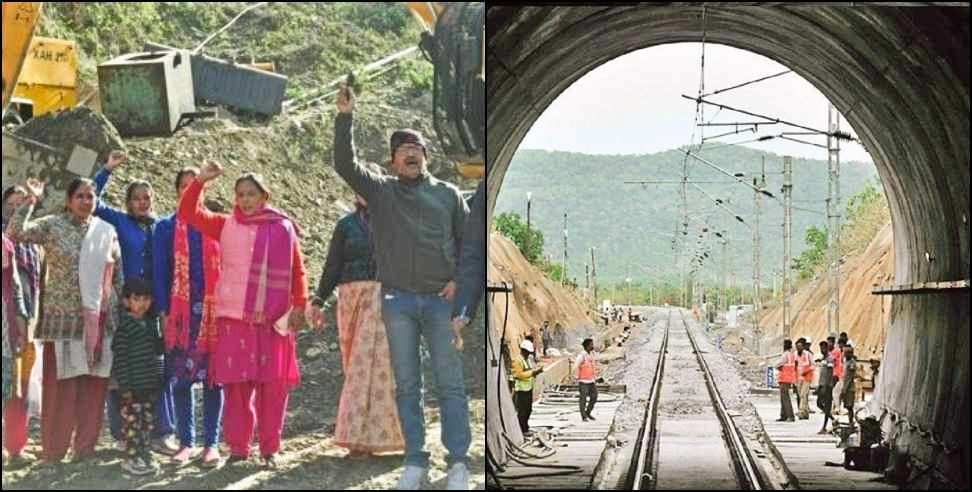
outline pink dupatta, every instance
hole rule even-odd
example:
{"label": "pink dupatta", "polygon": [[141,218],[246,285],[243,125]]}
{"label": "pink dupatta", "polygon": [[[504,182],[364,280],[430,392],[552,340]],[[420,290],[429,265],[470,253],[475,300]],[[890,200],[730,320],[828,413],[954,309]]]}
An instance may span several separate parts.
{"label": "pink dupatta", "polygon": [[291,299],[294,253],[294,247],[300,232],[296,225],[286,214],[271,207],[267,207],[249,216],[243,214],[238,207],[234,211],[234,219],[241,224],[258,226],[250,272],[249,273],[244,311],[244,321],[260,324],[274,324],[291,309]]}

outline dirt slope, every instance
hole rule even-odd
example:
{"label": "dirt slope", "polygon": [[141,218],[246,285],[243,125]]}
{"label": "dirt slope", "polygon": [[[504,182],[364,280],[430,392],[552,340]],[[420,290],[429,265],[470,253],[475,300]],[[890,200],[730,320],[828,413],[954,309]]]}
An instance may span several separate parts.
{"label": "dirt slope", "polygon": [[[506,337],[513,349],[517,346],[529,330],[537,330],[544,320],[549,320],[552,328],[558,321],[564,326],[568,340],[573,340],[579,332],[589,332],[593,327],[593,323],[588,314],[588,309],[576,295],[546,277],[525,259],[512,241],[498,233],[490,234],[488,274],[490,282],[509,282],[514,284],[514,290],[510,298]],[[506,313],[506,298],[504,294],[496,294],[490,315],[495,317],[498,329],[502,329],[504,317]]]}
{"label": "dirt slope", "polygon": [[[884,296],[871,295],[873,284],[885,285],[893,280],[894,257],[891,224],[887,223],[861,253],[846,259],[841,266],[840,309],[840,331],[847,331],[850,338],[856,345],[857,357],[861,359],[881,356],[884,346],[884,330],[890,315],[891,300]],[[827,336],[827,308],[829,299],[827,278],[825,274],[807,284],[795,294],[792,301],[793,311],[793,337],[807,336],[816,342]],[[776,347],[781,331],[782,308],[778,306],[765,312],[761,320],[761,326],[770,333],[769,346]]]}

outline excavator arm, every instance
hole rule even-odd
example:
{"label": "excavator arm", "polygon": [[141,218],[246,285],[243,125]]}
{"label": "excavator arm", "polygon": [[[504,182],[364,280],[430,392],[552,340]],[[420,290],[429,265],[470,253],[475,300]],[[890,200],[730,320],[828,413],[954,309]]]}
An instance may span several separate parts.
{"label": "excavator arm", "polygon": [[406,2],[413,13],[426,29],[423,34],[420,46],[424,54],[435,67],[433,94],[434,98],[434,126],[445,152],[456,164],[460,174],[469,179],[482,179],[485,175],[484,149],[485,145],[485,4],[481,2],[448,3]]}

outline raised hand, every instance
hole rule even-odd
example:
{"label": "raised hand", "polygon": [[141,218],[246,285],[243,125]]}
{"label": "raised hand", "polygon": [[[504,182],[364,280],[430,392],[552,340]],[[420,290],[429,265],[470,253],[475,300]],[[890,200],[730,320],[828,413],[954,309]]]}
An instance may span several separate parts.
{"label": "raised hand", "polygon": [[353,113],[355,102],[354,90],[345,82],[343,82],[340,87],[337,99],[337,108],[340,113]]}
{"label": "raised hand", "polygon": [[201,169],[201,172],[197,178],[204,183],[217,178],[223,174],[224,170],[222,165],[213,161],[205,161]]}
{"label": "raised hand", "polygon": [[109,171],[113,171],[115,169],[119,166],[127,162],[128,158],[127,154],[123,151],[119,150],[113,150],[109,155],[105,168]]}
{"label": "raised hand", "polygon": [[27,180],[24,186],[30,196],[38,200],[42,198],[46,187],[46,183],[33,178]]}

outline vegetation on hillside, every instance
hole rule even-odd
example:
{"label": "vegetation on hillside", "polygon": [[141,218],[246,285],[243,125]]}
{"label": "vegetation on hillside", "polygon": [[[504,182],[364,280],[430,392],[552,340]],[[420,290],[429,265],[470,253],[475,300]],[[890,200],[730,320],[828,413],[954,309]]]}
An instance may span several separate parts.
{"label": "vegetation on hillside", "polygon": [[[715,231],[728,238],[727,267],[738,285],[749,283],[753,248],[751,227],[755,222],[753,190],[692,159],[687,160],[688,179],[698,183],[687,188],[689,221],[685,235],[681,229],[681,197],[679,185],[685,154],[679,149],[645,155],[592,155],[555,151],[519,149],[512,161],[497,200],[496,213],[525,211],[527,192],[532,192],[532,225],[548,237],[560,237],[567,212],[569,272],[583,286],[585,263],[590,263],[590,249],[596,248],[598,280],[602,285],[648,275],[659,281],[678,283],[680,267],[673,259],[676,246],[686,245],[689,258],[696,252],[708,252],[700,272],[709,279],[719,270],[721,250]],[[778,199],[762,198],[760,222],[763,284],[771,286],[773,275],[782,263],[782,245],[781,168],[782,156],[742,146],[726,146],[700,152],[706,159],[734,173],[742,172],[747,183],[759,175],[765,158],[766,189]],[[827,166],[825,160],[793,159],[793,254],[798,257],[805,248],[802,239],[811,225],[821,229],[826,224]],[[856,194],[876,173],[872,163],[842,162],[841,181],[844,196]],[[557,259],[563,255],[561,243],[547,244],[545,253]],[[744,225],[712,201],[713,197],[744,220]],[[625,183],[641,180],[662,182],[642,185]]]}
{"label": "vegetation on hillside", "polygon": [[[840,255],[842,258],[860,251],[869,243],[881,228],[890,221],[889,210],[884,196],[877,183],[868,181],[863,188],[848,199],[841,225]],[[827,269],[828,229],[811,226],[806,233],[805,240],[806,248],[794,261],[794,268],[798,273],[801,280],[810,279]]]}
{"label": "vegetation on hillside", "polygon": [[[207,55],[243,63],[255,62],[275,62],[277,71],[290,77],[287,97],[300,97],[354,69],[416,44],[421,30],[403,4],[310,2],[306,3],[271,3],[248,12],[231,27],[208,43],[202,52]],[[96,82],[96,65],[123,54],[142,51],[144,41],[152,41],[180,48],[192,49],[242,11],[247,4],[231,2],[46,2],[38,35],[78,41],[81,78],[89,83]],[[392,79],[406,82],[414,95],[431,88],[432,66],[423,60],[413,59],[398,66]]]}
{"label": "vegetation on hillside", "polygon": [[[540,231],[527,225],[519,215],[510,211],[499,215],[494,219],[495,229],[511,240],[530,263],[536,266],[550,279],[560,283],[563,279],[563,263],[552,262],[549,257],[543,256],[544,237]],[[576,280],[568,279],[568,285],[573,288],[577,287]]]}

